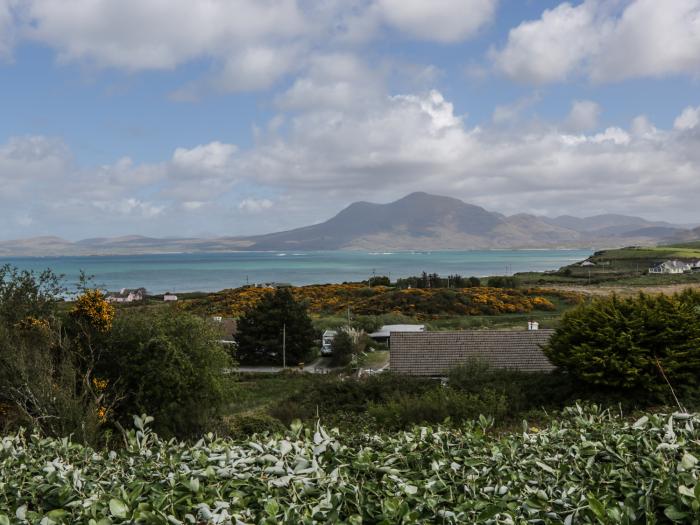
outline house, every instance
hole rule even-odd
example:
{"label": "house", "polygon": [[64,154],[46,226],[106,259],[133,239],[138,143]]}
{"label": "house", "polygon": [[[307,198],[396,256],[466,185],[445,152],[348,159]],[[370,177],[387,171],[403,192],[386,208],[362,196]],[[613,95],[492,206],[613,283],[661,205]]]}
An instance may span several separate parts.
{"label": "house", "polygon": [[120,292],[108,295],[105,299],[109,302],[120,303],[129,303],[139,301],[144,301],[146,297],[147,293],[145,288],[140,288],[132,290],[122,288]]}
{"label": "house", "polygon": [[178,296],[169,292],[166,292],[163,297],[163,301],[166,302],[173,302],[178,300]]}
{"label": "house", "polygon": [[237,321],[233,318],[225,318],[221,316],[213,316],[212,321],[220,328],[221,338],[218,342],[225,344],[236,344],[235,337],[237,333]]}
{"label": "house", "polygon": [[593,262],[589,260],[586,260],[579,264],[581,265],[578,266],[584,267],[588,267],[595,266],[597,265]]}
{"label": "house", "polygon": [[529,372],[547,372],[556,369],[541,350],[555,331],[551,330],[505,331],[482,330],[445,332],[404,332],[392,333],[391,338],[390,363],[389,367],[392,372],[409,375],[435,377],[445,377],[450,369],[474,359],[484,361],[494,368],[519,370]]}
{"label": "house", "polygon": [[692,266],[691,264],[676,260],[669,260],[664,262],[657,264],[649,268],[648,273],[651,274],[681,274],[685,272],[691,271]]}
{"label": "house", "polygon": [[377,342],[391,344],[390,340],[392,333],[419,332],[425,332],[425,325],[399,324],[397,325],[385,325],[375,332],[368,334],[370,338]]}
{"label": "house", "polygon": [[334,330],[325,330],[322,335],[322,341],[320,353],[324,356],[332,355],[332,344],[334,339],[338,332]]}

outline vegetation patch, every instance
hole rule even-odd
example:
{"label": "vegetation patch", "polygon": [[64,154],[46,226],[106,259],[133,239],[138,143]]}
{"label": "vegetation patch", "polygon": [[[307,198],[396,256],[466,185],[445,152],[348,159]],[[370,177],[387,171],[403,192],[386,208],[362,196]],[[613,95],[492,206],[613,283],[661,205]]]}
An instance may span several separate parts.
{"label": "vegetation patch", "polygon": [[282,434],[245,441],[220,439],[209,433],[194,445],[161,439],[147,428],[150,417],[135,418],[136,429],[129,432],[126,446],[119,450],[96,450],[69,441],[19,433],[2,438],[0,461],[0,523],[173,523],[252,524],[299,523],[544,523],[695,523],[700,505],[700,416],[693,414],[646,414],[632,422],[592,406],[576,406],[565,410],[556,421],[541,429],[524,424],[520,432],[500,436],[490,433],[488,417],[458,428],[418,427],[406,432],[349,438],[335,431],[296,425]]}

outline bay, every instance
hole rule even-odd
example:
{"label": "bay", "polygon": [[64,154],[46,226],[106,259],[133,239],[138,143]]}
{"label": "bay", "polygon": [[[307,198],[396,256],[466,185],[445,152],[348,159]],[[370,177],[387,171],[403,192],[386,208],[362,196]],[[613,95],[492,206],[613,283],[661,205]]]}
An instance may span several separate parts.
{"label": "bay", "polygon": [[471,251],[395,252],[331,251],[297,252],[246,252],[95,256],[31,257],[0,258],[0,265],[9,264],[22,269],[40,271],[49,268],[59,274],[63,274],[68,285],[75,283],[81,270],[94,277],[94,284],[111,291],[126,288],[145,287],[149,293],[214,291],[256,283],[279,282],[301,285],[365,280],[373,275],[387,275],[393,279],[420,274],[424,271],[443,275],[458,274],[465,276],[510,275],[517,272],[553,270],[591,256],[592,250],[475,250]]}

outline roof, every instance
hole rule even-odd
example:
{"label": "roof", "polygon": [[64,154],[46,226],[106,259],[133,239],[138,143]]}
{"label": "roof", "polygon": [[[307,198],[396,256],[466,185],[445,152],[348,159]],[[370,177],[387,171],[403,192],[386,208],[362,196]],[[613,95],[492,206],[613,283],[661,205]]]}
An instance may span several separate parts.
{"label": "roof", "polygon": [[323,333],[323,337],[325,337],[336,336],[338,332],[335,330],[325,330]]}
{"label": "roof", "polygon": [[669,260],[655,265],[654,264],[653,268],[660,268],[662,267],[680,269],[686,269],[690,267],[690,264],[682,261],[674,260]]}
{"label": "roof", "polygon": [[403,374],[425,376],[445,376],[450,368],[474,359],[483,360],[495,368],[510,369],[533,372],[538,371],[550,371],[555,369],[541,350],[554,332],[553,330],[505,331],[485,330],[481,331],[471,331],[392,333],[389,370]]}
{"label": "roof", "polygon": [[418,332],[424,332],[425,328],[425,325],[403,324],[399,324],[395,325],[385,325],[379,330],[369,334],[369,337],[374,338],[388,338],[394,332],[398,333],[411,332],[413,333]]}

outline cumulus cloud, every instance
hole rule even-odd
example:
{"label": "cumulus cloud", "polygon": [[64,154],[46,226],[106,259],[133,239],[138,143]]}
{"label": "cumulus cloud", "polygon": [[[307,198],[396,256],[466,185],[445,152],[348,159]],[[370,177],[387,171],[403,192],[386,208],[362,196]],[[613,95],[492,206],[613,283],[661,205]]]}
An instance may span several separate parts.
{"label": "cumulus cloud", "polygon": [[575,131],[587,131],[593,129],[597,126],[601,110],[600,106],[595,102],[588,100],[577,100],[572,103],[572,106],[565,123],[568,129]]}
{"label": "cumulus cloud", "polygon": [[[494,17],[497,0],[331,0],[318,3],[301,0],[211,0],[195,2],[187,0],[0,0],[0,58],[9,56],[17,38],[42,43],[56,50],[58,62],[86,64],[99,68],[113,68],[130,72],[150,70],[171,70],[193,61],[205,61],[211,64],[208,74],[191,81],[171,94],[175,100],[196,100],[209,91],[235,92],[267,89],[286,76],[304,68],[308,58],[327,49],[357,45],[382,36],[382,29],[389,26],[411,38],[443,42],[457,42],[471,37]],[[13,16],[15,10],[22,15]]]}
{"label": "cumulus cloud", "polygon": [[508,76],[523,82],[538,84],[563,81],[574,76],[583,75],[595,82],[608,82],[637,77],[655,77],[672,74],[684,74],[697,75],[700,71],[700,0],[633,0],[626,3],[623,9],[618,8],[619,3],[600,0],[587,0],[577,5],[566,3],[544,11],[539,19],[522,23],[510,31],[506,45],[501,49],[491,51],[490,56],[496,69]]}
{"label": "cumulus cloud", "polygon": [[696,107],[686,107],[680,115],[675,119],[674,124],[674,128],[680,130],[689,130],[697,127],[700,123],[700,106]]}
{"label": "cumulus cloud", "polygon": [[492,20],[496,10],[497,0],[432,0],[427,2],[423,0],[378,0],[379,11],[388,24],[408,34],[420,39],[447,43],[460,41],[472,36],[485,25]]}
{"label": "cumulus cloud", "polygon": [[366,188],[371,188],[375,200],[395,198],[410,191],[424,190],[451,195],[504,212],[538,211],[581,214],[612,211],[670,218],[670,208],[678,220],[689,220],[694,212],[695,195],[700,191],[700,182],[695,175],[700,167],[700,144],[698,136],[679,130],[658,130],[649,120],[637,119],[627,128],[613,127],[594,133],[561,131],[557,125],[510,128],[469,126],[465,117],[456,114],[451,103],[437,91],[424,94],[388,97],[383,106],[365,114],[313,111],[296,117],[287,136],[272,134],[243,156],[241,170],[249,179],[299,195],[324,195],[324,199],[346,202],[355,198],[367,198]]}
{"label": "cumulus cloud", "polygon": [[660,129],[644,115],[636,118],[626,127],[614,126],[601,130],[569,130],[554,122],[513,127],[470,124],[438,90],[387,97],[361,112],[331,104],[294,113],[282,129],[261,130],[255,144],[245,150],[221,141],[175,149],[170,157],[155,163],[136,163],[127,156],[102,166],[80,166],[63,142],[45,137],[16,137],[0,145],[1,225],[6,231],[55,232],[54,225],[86,235],[134,232],[181,235],[186,232],[211,231],[217,234],[240,234],[300,226],[327,218],[344,205],[356,199],[387,201],[418,190],[454,196],[504,213],[529,212],[582,215],[603,212],[630,213],[692,223],[700,190],[700,137],[697,120],[698,107],[681,110],[672,129]]}
{"label": "cumulus cloud", "polygon": [[258,213],[269,209],[274,206],[274,202],[268,199],[263,199],[247,198],[239,203],[238,208],[246,212],[253,213]]}

